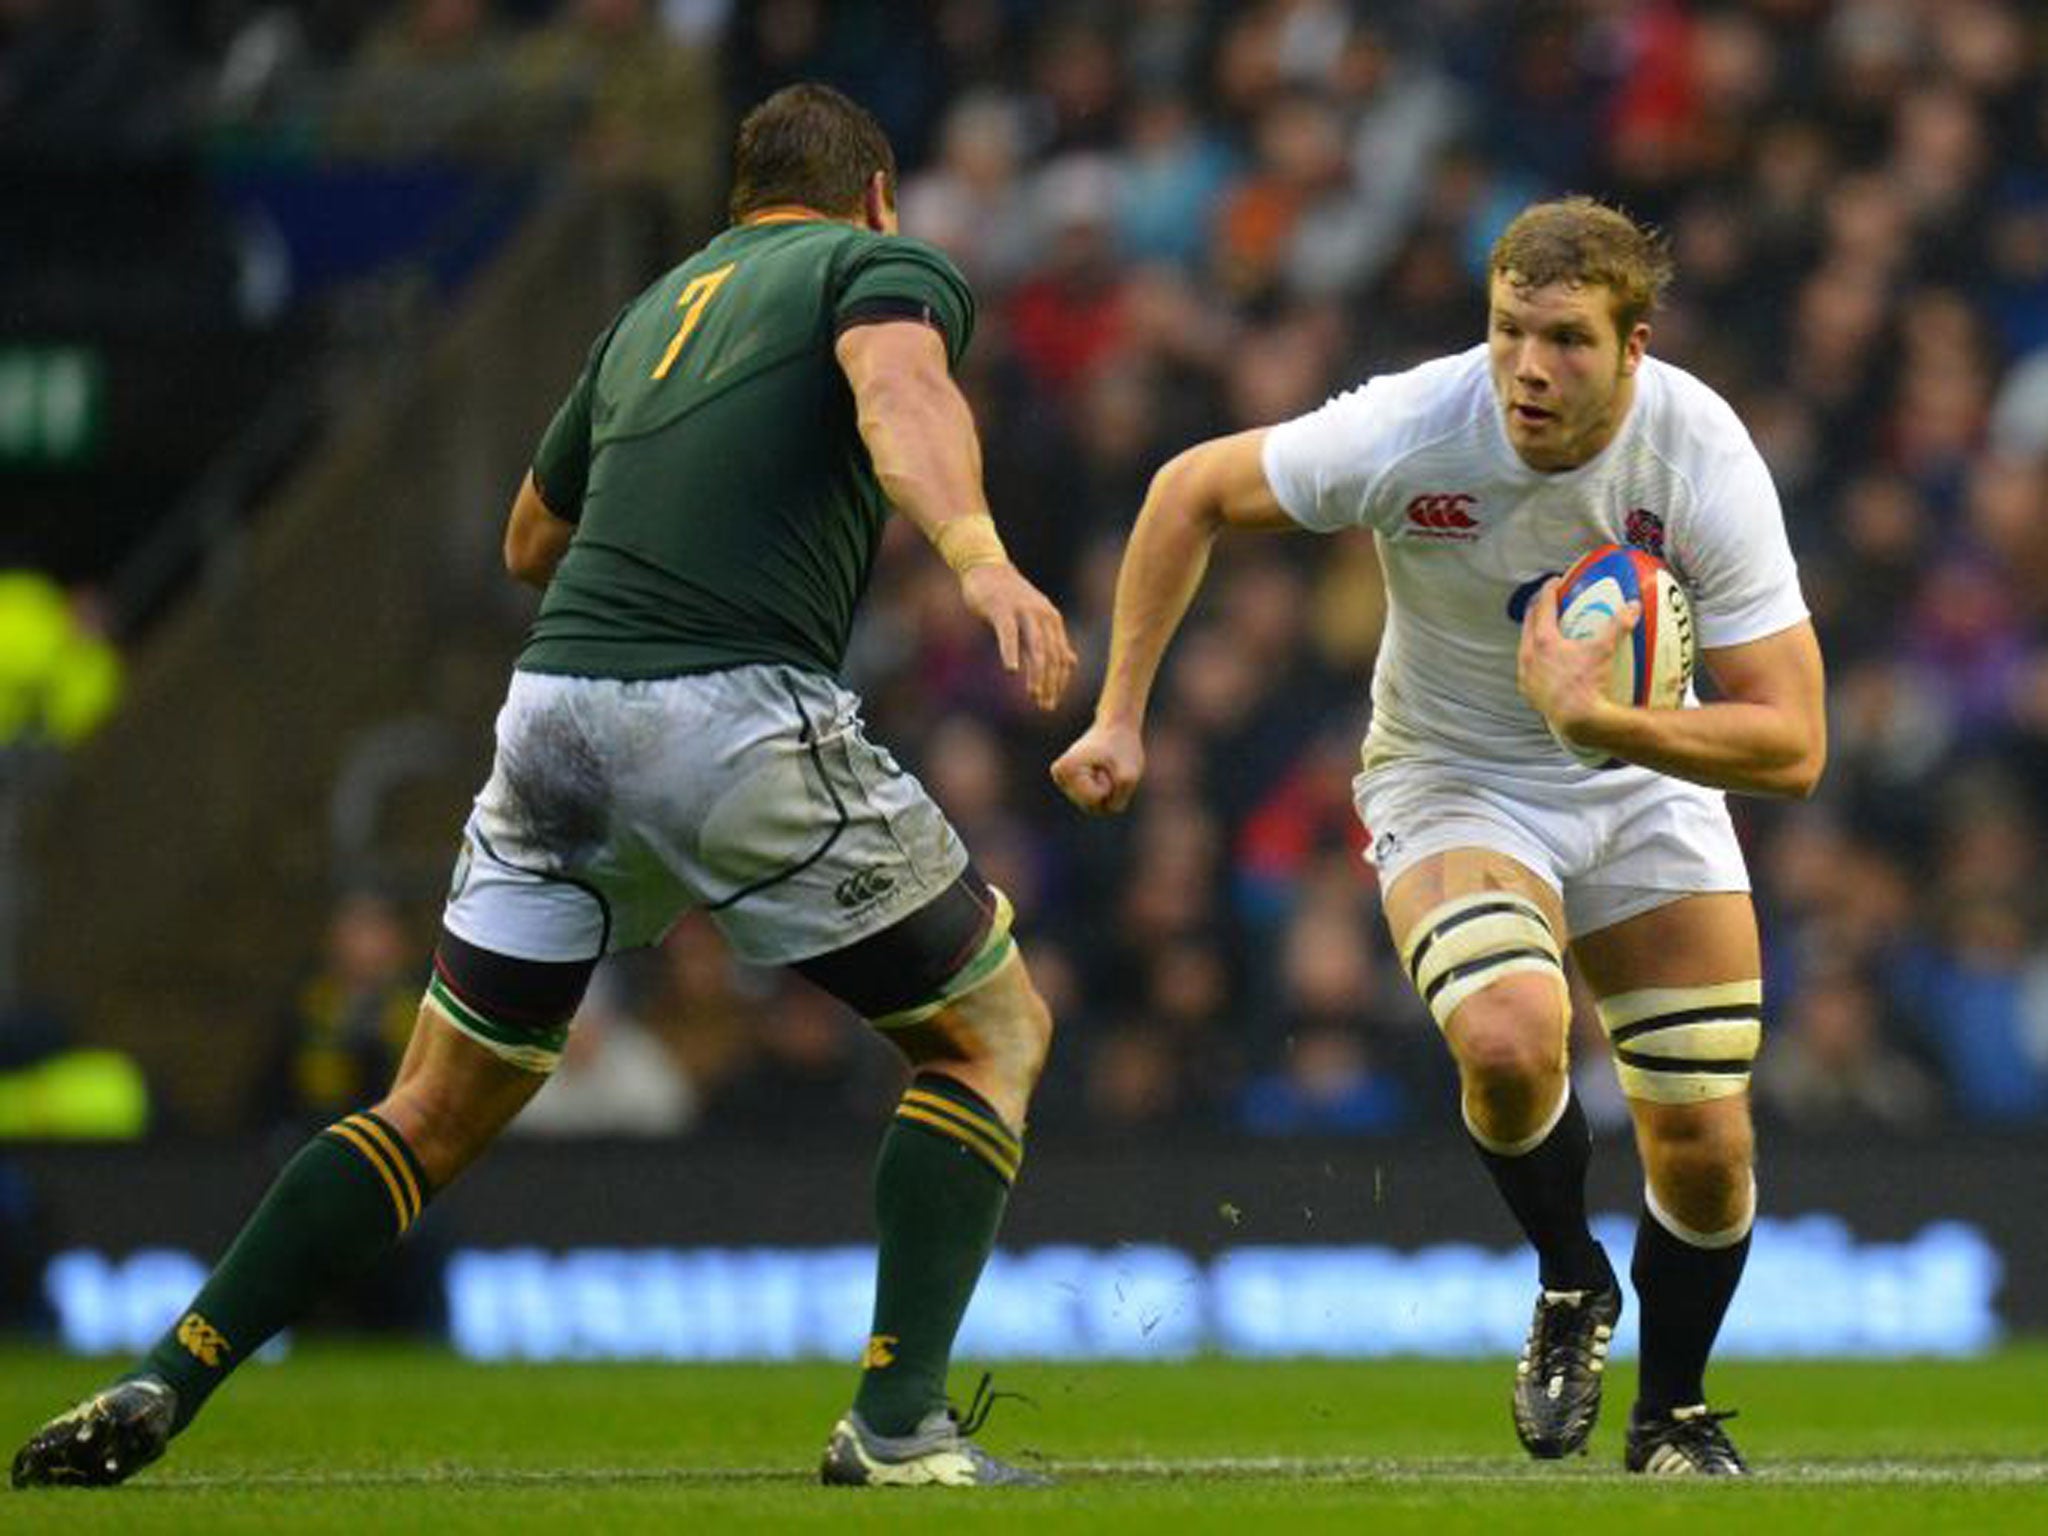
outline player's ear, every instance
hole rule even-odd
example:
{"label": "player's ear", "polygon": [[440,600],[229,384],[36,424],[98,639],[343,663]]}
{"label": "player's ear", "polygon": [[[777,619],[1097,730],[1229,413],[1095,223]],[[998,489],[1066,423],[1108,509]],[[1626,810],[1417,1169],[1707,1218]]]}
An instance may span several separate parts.
{"label": "player's ear", "polygon": [[887,172],[878,169],[871,175],[863,194],[863,221],[870,230],[880,233],[896,233],[898,228],[897,214],[893,192]]}
{"label": "player's ear", "polygon": [[1648,323],[1638,321],[1622,340],[1620,371],[1623,377],[1634,376],[1646,352],[1651,329]]}

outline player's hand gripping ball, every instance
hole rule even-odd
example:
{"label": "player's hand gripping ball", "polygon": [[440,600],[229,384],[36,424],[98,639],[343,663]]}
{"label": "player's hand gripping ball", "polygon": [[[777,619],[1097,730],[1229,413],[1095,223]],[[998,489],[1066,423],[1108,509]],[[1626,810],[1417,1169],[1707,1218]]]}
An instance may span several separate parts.
{"label": "player's hand gripping ball", "polygon": [[[1663,561],[1643,551],[1608,543],[1584,553],[1562,576],[1557,593],[1559,630],[1567,639],[1586,640],[1599,636],[1633,602],[1641,607],[1638,622],[1616,648],[1605,691],[1616,704],[1673,709],[1686,703],[1697,656],[1692,610],[1684,588]],[[1612,766],[1615,759],[1577,747],[1559,737],[1560,744],[1578,761],[1594,767]]]}

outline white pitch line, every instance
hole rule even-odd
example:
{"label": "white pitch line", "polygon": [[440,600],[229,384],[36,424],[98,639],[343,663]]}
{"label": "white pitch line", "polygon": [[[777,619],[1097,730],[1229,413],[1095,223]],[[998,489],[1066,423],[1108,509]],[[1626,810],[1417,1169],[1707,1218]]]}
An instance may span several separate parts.
{"label": "white pitch line", "polygon": [[[1222,1458],[1029,1461],[1058,1479],[1175,1481],[1207,1477],[1236,1480],[1453,1486],[1457,1484],[1536,1485],[1589,1482],[1636,1483],[1618,1468],[1582,1462],[1562,1467],[1539,1467],[1485,1459],[1293,1458],[1227,1457]],[[136,1486],[171,1492],[258,1488],[519,1487],[547,1485],[809,1483],[816,1474],[795,1466],[569,1468],[542,1470],[444,1465],[413,1469],[270,1472],[151,1476]],[[1894,1460],[1773,1462],[1758,1468],[1754,1482],[1768,1485],[2048,1486],[2048,1461],[2011,1459],[1956,1459],[1919,1462]]]}
{"label": "white pitch line", "polygon": [[[1561,1481],[1605,1480],[1633,1484],[1640,1480],[1614,1466],[1582,1460],[1572,1464],[1545,1467],[1492,1459],[1268,1458],[1142,1459],[1063,1462],[1049,1465],[1049,1470],[1080,1476],[1116,1476],[1167,1479],[1205,1476],[1270,1479],[1450,1484],[1462,1482],[1542,1485]],[[1886,1460],[1770,1462],[1755,1470],[1755,1481],[1776,1484],[1944,1484],[1949,1483],[2048,1484],[2048,1460],[1960,1459],[1919,1462]]]}

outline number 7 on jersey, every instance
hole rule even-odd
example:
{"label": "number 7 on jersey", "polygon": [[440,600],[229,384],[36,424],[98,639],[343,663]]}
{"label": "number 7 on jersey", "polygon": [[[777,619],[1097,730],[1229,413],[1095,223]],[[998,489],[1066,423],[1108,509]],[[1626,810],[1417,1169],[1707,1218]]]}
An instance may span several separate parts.
{"label": "number 7 on jersey", "polygon": [[708,303],[735,269],[737,263],[733,262],[692,278],[682,289],[677,300],[677,308],[683,311],[677,331],[651,375],[653,382],[665,379],[685,343],[698,324]]}

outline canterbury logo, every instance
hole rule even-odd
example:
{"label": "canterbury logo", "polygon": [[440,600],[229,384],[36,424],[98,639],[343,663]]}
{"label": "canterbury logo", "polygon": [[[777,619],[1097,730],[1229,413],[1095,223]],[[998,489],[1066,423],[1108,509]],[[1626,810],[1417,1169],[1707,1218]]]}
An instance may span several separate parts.
{"label": "canterbury logo", "polygon": [[889,894],[896,884],[896,877],[885,869],[869,868],[855,873],[840,882],[834,892],[836,902],[843,908],[849,910],[868,904]]}
{"label": "canterbury logo", "polygon": [[864,1370],[881,1369],[894,1365],[896,1358],[895,1349],[900,1340],[896,1335],[878,1334],[870,1336],[864,1350],[861,1363]]}
{"label": "canterbury logo", "polygon": [[203,1364],[211,1368],[219,1368],[230,1347],[224,1336],[197,1313],[188,1313],[179,1323],[175,1336],[179,1344]]}
{"label": "canterbury logo", "polygon": [[1467,493],[1423,493],[1414,497],[1406,508],[1405,519],[1408,530],[1417,537],[1469,540],[1477,538],[1479,525],[1471,510],[1476,504],[1476,497]]}

